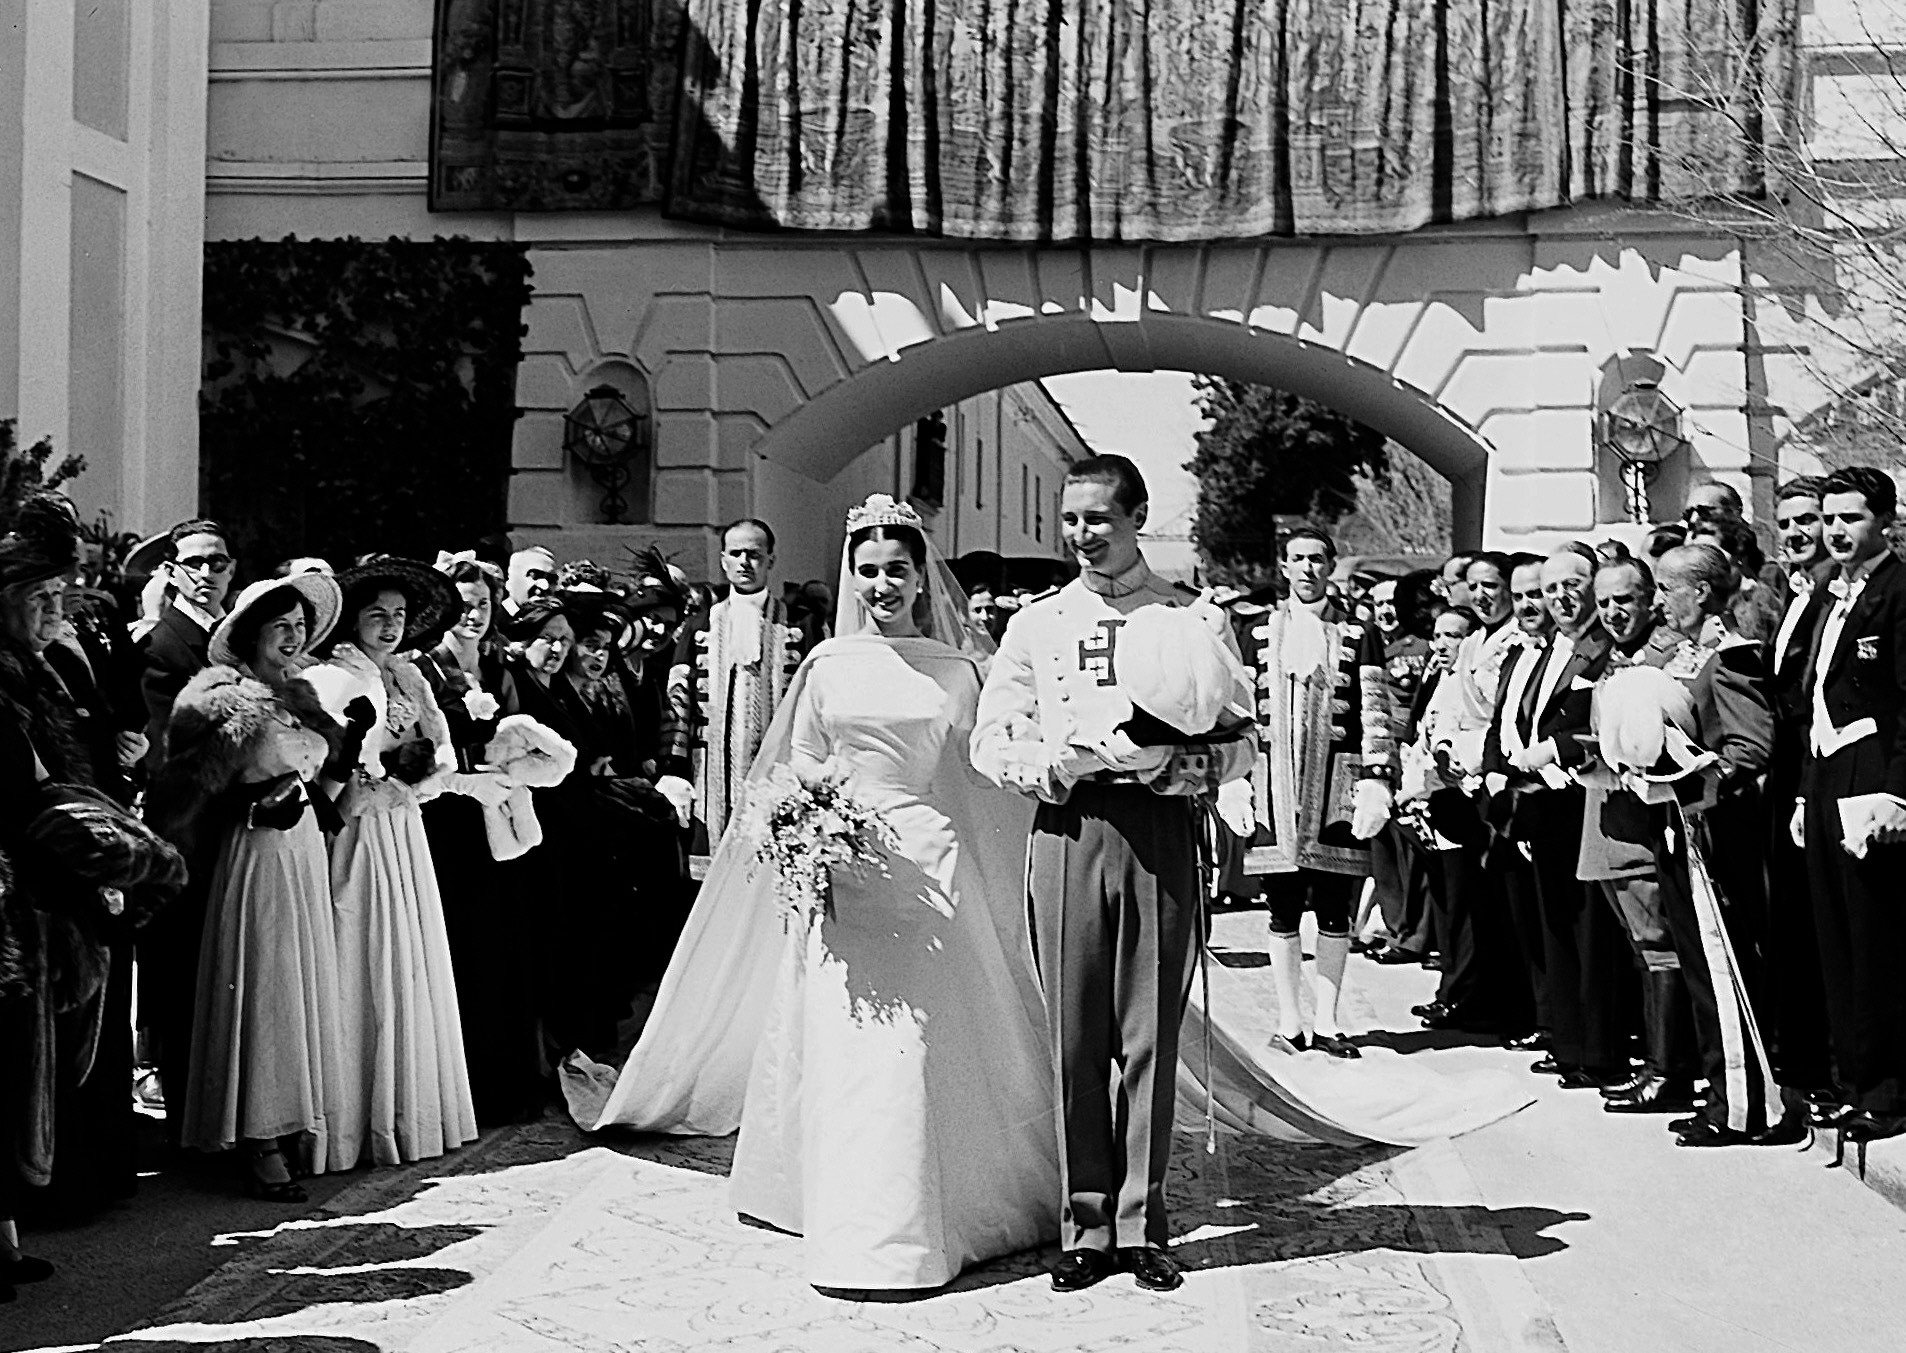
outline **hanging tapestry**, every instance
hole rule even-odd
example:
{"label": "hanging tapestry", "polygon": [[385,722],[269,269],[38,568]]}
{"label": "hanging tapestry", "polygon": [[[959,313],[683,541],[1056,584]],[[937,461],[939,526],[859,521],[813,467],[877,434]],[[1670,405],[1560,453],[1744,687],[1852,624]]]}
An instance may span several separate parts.
{"label": "hanging tapestry", "polygon": [[1007,241],[1193,240],[1277,235],[1386,233],[1612,197],[1648,202],[1758,190],[1764,109],[1787,92],[1794,0],[883,0],[439,0],[431,204],[438,209],[567,209],[660,203],[673,216],[742,228],[905,232]]}

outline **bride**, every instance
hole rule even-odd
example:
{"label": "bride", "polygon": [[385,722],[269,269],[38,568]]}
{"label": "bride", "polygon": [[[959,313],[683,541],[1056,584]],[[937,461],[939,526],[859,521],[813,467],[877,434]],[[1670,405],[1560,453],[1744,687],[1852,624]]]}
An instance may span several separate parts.
{"label": "bride", "polygon": [[740,1129],[730,1188],[736,1211],[803,1236],[807,1280],[824,1289],[903,1289],[941,1287],[974,1262],[1030,1248],[1056,1235],[1058,1189],[1052,1079],[1022,913],[1026,809],[974,773],[965,753],[982,678],[957,593],[912,509],[877,494],[848,516],[837,632],[803,663],[751,778],[784,757],[799,774],[831,762],[850,771],[853,792],[891,825],[899,844],[869,876],[835,875],[831,917],[784,921],[767,879],[748,879],[752,843],[731,831],[718,854],[641,1040],[605,1098],[606,1069],[572,1058],[564,1086],[581,1125],[714,1133]]}

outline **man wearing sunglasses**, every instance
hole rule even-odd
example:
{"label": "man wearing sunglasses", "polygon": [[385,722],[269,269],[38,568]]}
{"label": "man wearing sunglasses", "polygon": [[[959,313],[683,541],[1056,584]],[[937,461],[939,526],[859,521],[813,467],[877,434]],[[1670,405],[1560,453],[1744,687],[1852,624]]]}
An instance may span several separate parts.
{"label": "man wearing sunglasses", "polygon": [[1744,517],[1744,504],[1738,492],[1730,485],[1720,482],[1708,482],[1689,490],[1683,521],[1690,527],[1699,522],[1742,521]]}

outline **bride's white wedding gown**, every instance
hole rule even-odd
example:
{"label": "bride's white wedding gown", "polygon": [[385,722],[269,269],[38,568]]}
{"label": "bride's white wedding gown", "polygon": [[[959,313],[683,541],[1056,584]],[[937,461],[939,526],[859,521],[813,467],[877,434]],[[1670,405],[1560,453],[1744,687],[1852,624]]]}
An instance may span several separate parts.
{"label": "bride's white wedding gown", "polygon": [[929,640],[836,639],[816,656],[792,722],[795,765],[835,759],[849,768],[856,797],[880,812],[900,842],[876,873],[835,876],[832,914],[791,937],[746,1096],[731,1180],[737,1211],[805,1236],[806,1277],[819,1287],[912,1288],[944,1285],[972,1262],[1024,1249],[1056,1234],[1058,1192],[1052,1082],[1012,869],[987,858],[996,826],[977,810],[990,800],[997,816],[1024,812],[1020,804],[981,781],[965,758],[980,681],[973,661]]}
{"label": "bride's white wedding gown", "polygon": [[[818,647],[789,698],[791,754],[797,765],[835,758],[852,772],[855,796],[880,811],[900,843],[868,877],[836,873],[831,918],[787,921],[765,878],[750,879],[739,842],[720,851],[640,1042],[605,1100],[599,1068],[574,1062],[564,1070],[573,1113],[584,1126],[626,1125],[667,1131],[720,1132],[740,1127],[730,1190],[736,1211],[804,1236],[806,1278],[817,1287],[884,1289],[939,1287],[972,1263],[1034,1246],[1056,1235],[1059,1197],[1053,1082],[1024,924],[1023,861],[1030,806],[979,778],[965,755],[981,679],[973,659],[932,640],[847,636]],[[751,1062],[739,1104],[735,1073],[745,1046]]]}

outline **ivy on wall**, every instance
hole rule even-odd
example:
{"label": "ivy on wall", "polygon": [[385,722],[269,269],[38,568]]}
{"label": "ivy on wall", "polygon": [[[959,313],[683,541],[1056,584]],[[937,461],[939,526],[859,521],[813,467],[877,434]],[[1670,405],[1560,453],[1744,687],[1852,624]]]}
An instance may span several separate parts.
{"label": "ivy on wall", "polygon": [[200,508],[226,526],[246,577],[258,577],[285,557],[319,554],[341,565],[373,549],[429,558],[436,548],[463,548],[505,526],[515,383],[531,269],[523,245],[462,240],[303,240],[210,242],[205,249]]}

